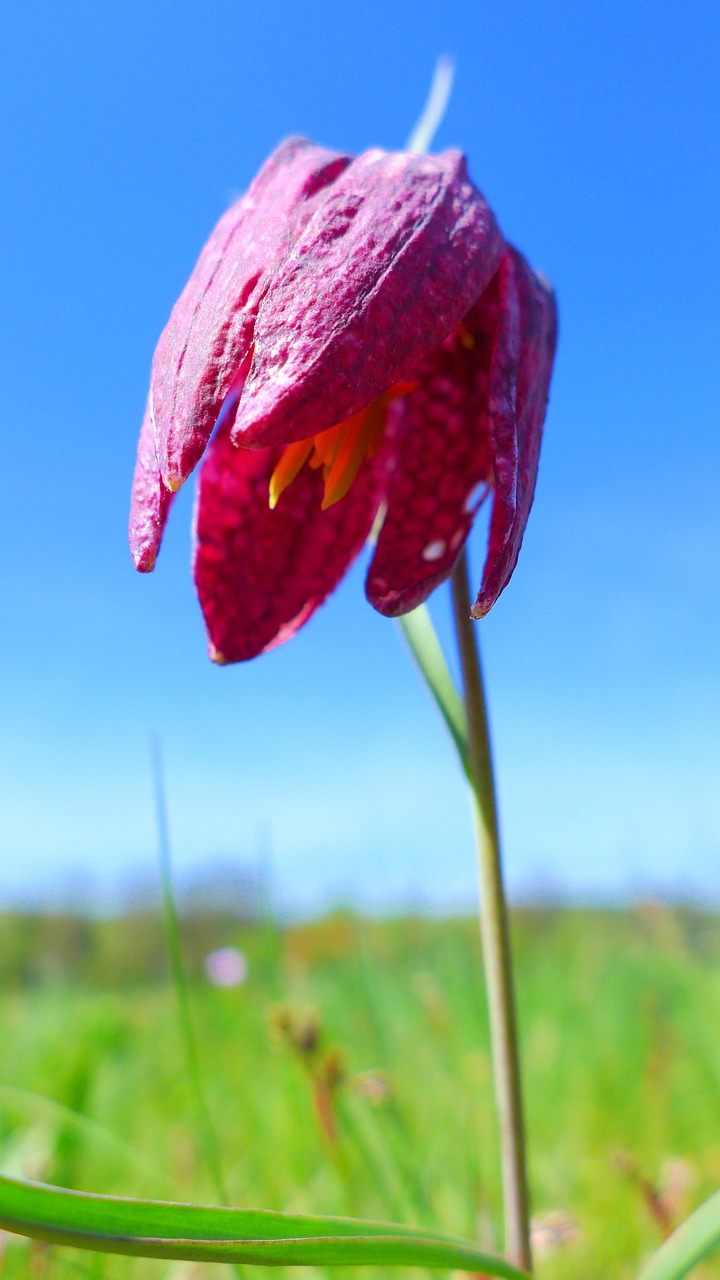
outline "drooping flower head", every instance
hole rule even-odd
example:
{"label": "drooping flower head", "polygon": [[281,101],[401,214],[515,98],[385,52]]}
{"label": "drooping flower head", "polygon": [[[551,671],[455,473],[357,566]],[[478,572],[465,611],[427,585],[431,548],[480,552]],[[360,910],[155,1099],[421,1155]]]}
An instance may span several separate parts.
{"label": "drooping flower head", "polygon": [[379,531],[365,586],[370,604],[389,617],[417,607],[450,574],[484,497],[492,498],[488,552],[473,616],[486,614],[513,573],[532,500],[556,336],[556,311],[551,288],[502,237],[492,212],[468,177],[463,156],[454,150],[436,156],[370,151],[354,159],[322,149],[303,139],[289,139],[272,154],[245,195],[219,220],[156,347],[134,481],[130,528],[132,556],[141,572],[153,568],[173,494],[200,462],[194,541],[194,577],[215,661],[230,662],[251,658],[291,637],[335,587],[376,527]]}

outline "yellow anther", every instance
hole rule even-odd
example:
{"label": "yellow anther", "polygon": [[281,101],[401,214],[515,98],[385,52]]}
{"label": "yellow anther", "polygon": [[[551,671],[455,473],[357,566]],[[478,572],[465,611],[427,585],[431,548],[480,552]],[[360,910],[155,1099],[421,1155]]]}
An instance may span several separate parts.
{"label": "yellow anther", "polygon": [[270,479],[269,490],[269,507],[274,509],[282,493],[290,485],[312,453],[314,443],[313,439],[299,441],[285,447]]}
{"label": "yellow anther", "polygon": [[382,444],[386,425],[388,404],[393,400],[410,392],[417,386],[417,382],[403,381],[395,384],[367,407],[338,424],[308,439],[291,444],[285,447],[271,476],[269,486],[269,506],[274,509],[281,495],[296,477],[306,462],[314,469],[323,468],[324,488],[321,509],[325,510],[346,496],[365,458],[375,458]]}
{"label": "yellow anther", "polygon": [[377,413],[381,413],[384,424],[385,406],[380,401],[376,401],[367,409],[347,420],[343,425],[343,433],[333,462],[326,475],[321,509],[325,510],[343,498],[349,490],[368,451],[377,427]]}

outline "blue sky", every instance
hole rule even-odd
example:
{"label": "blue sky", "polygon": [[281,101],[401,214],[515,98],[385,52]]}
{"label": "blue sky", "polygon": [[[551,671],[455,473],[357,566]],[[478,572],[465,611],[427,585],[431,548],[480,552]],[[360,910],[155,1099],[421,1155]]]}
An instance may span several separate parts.
{"label": "blue sky", "polygon": [[[0,408],[4,439],[0,482],[5,620],[0,633],[0,895],[31,895],[81,873],[107,898],[131,876],[153,873],[155,855],[148,750],[151,729],[163,735],[175,858],[184,871],[268,850],[276,892],[285,901],[306,906],[342,896],[378,904],[410,900],[438,906],[471,902],[475,869],[466,797],[443,731],[391,624],[364,603],[361,566],[293,643],[253,663],[219,670],[209,662],[188,569],[191,493],[180,496],[155,575],[135,576],[125,546],[128,491],[152,348],[213,222],[283,136],[301,131],[337,149],[401,146],[422,104],[436,56],[446,50],[458,63],[455,93],[435,145],[461,145],[505,232],[554,281],[560,301],[561,337],[536,499],[517,576],[480,630],[492,703],[508,875],[513,890],[612,896],[654,890],[720,897],[720,617],[718,205],[718,11],[712,3],[601,4],[398,0],[392,5],[220,0],[35,3],[31,0],[0,19],[0,139],[4,161]],[[444,593],[433,606],[448,639]]]}

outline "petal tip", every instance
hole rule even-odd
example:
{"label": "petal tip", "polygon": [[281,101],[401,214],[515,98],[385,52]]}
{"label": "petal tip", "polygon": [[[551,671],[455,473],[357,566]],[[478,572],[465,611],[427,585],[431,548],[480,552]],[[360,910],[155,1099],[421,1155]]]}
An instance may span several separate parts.
{"label": "petal tip", "polygon": [[138,549],[137,552],[131,548],[131,554],[134,566],[139,573],[146,574],[152,572],[155,567],[157,556],[157,550]]}

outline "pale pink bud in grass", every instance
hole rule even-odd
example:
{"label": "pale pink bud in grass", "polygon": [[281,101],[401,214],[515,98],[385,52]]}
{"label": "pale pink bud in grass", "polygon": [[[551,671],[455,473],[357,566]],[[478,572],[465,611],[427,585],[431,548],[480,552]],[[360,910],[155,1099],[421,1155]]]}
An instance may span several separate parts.
{"label": "pale pink bud in grass", "polygon": [[204,964],[206,976],[211,984],[218,987],[230,988],[242,985],[248,977],[249,967],[245,954],[237,948],[232,946],[226,946],[213,951],[206,956]]}

